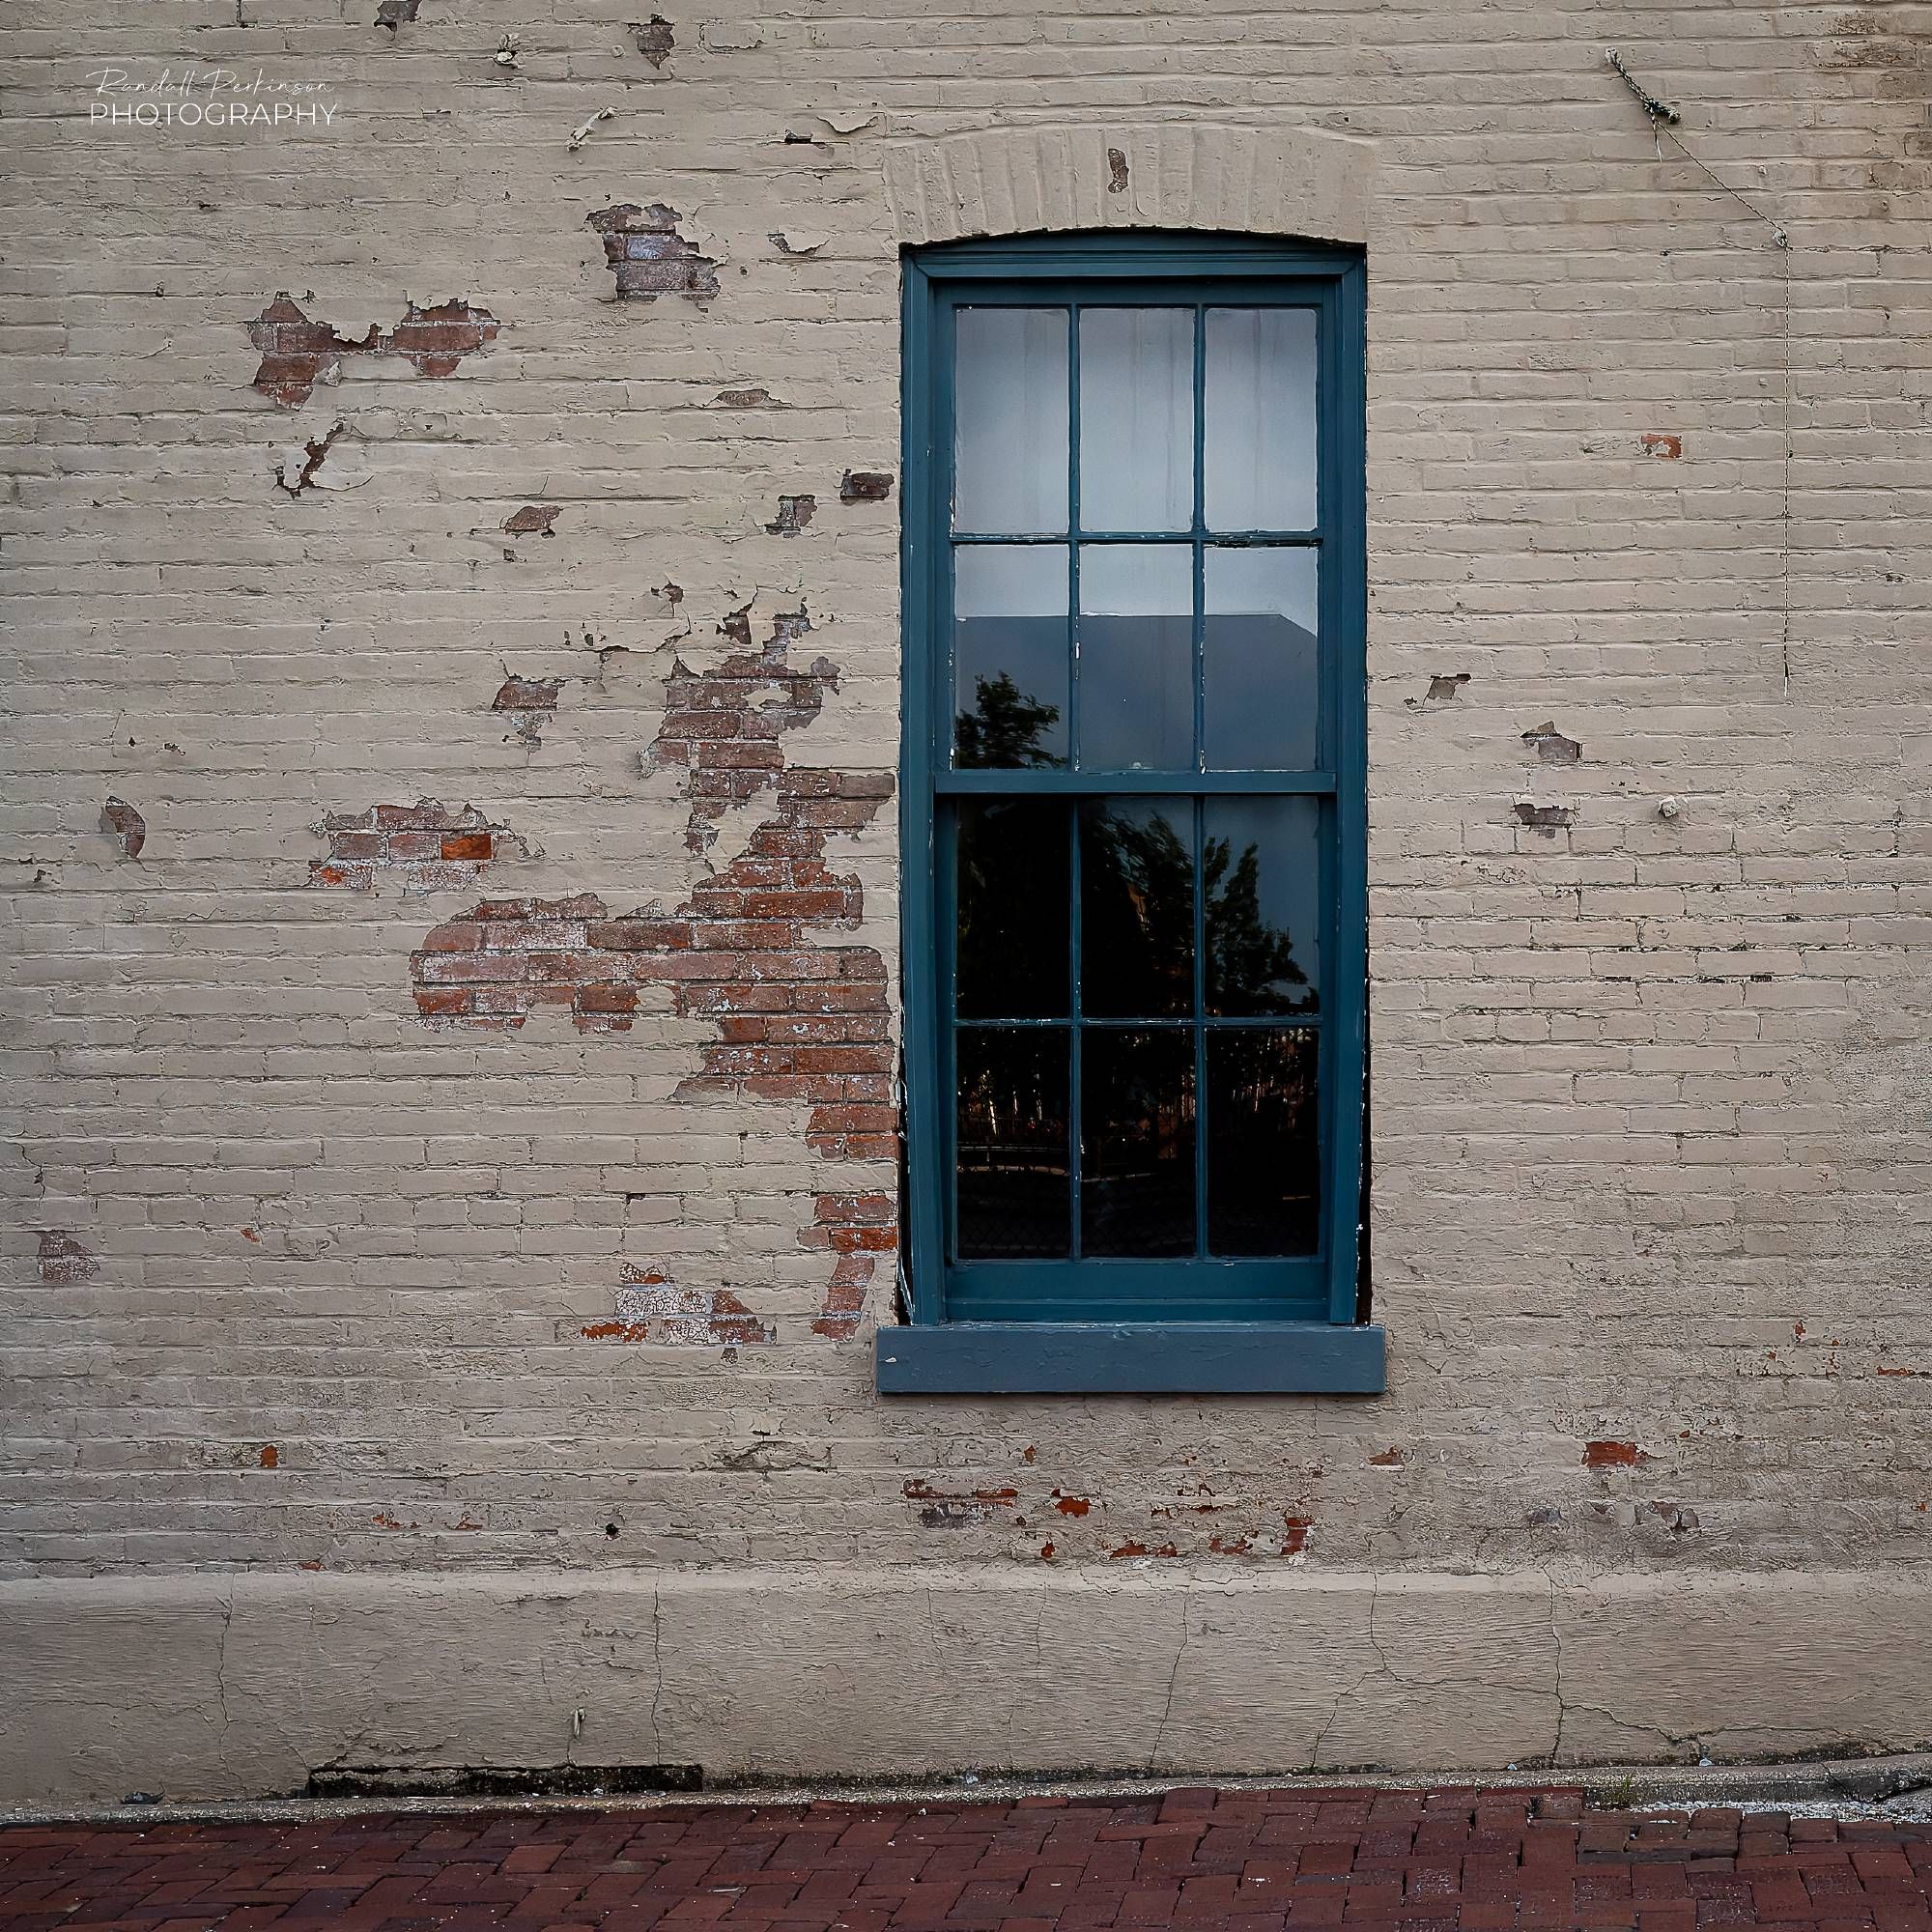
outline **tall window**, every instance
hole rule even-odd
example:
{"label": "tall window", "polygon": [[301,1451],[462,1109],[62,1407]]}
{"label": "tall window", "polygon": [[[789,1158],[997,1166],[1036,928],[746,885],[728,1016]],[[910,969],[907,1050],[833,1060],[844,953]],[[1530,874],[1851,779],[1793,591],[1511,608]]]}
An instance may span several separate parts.
{"label": "tall window", "polygon": [[907,272],[906,959],[913,1329],[880,1332],[882,1387],[1379,1387],[1380,1331],[1355,1331],[1363,1071],[1364,777],[1361,264],[1354,253],[1221,238],[1093,237],[946,245],[910,259]]}

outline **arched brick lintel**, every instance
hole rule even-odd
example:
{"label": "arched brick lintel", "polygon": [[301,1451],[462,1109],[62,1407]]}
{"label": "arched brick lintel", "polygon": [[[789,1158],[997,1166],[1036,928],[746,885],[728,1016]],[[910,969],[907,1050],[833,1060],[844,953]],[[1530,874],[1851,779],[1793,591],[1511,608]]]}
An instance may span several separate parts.
{"label": "arched brick lintel", "polygon": [[943,138],[892,144],[886,155],[887,186],[897,241],[908,246],[973,237],[1120,227],[1244,232],[1366,244],[1374,201],[1376,151],[1365,141],[1321,130],[1174,123],[991,129]]}

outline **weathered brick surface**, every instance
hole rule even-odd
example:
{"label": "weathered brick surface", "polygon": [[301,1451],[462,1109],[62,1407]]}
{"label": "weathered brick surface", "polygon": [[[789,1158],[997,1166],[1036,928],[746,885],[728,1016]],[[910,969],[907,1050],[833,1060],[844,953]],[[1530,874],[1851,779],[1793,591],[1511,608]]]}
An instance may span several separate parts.
{"label": "weathered brick surface", "polygon": [[[7,1390],[0,1562],[51,1574],[217,1564],[368,1568],[703,1563],[1147,1563],[1653,1573],[1831,1561],[1882,1572],[1932,1556],[1924,1308],[1932,1238],[1924,958],[1932,909],[1924,664],[1926,37],[1909,8],[1384,7],[911,12],[877,1],[656,19],[431,4],[338,12],[256,0],[193,20],[118,0],[78,27],[41,9],[8,22],[5,547],[10,659]],[[1362,224],[1369,249],[1375,1310],[1390,1330],[1392,1388],[1378,1401],[879,1403],[859,1313],[888,1308],[895,1202],[897,564],[896,472],[899,232],[972,204],[1123,225],[1194,193],[1230,222]],[[426,895],[306,890],[327,815],[427,797],[464,802],[532,854]],[[88,128],[86,69],[178,70],[185,57],[334,84],[334,126],[265,135]],[[1320,183],[1187,168],[1186,128],[1338,155]],[[1653,128],[1601,56],[1607,39],[1685,115],[1676,136],[1776,221],[1789,246]],[[558,923],[542,944],[431,949],[491,895]],[[277,488],[277,452],[351,426],[355,488]],[[771,1343],[612,1346],[588,1327],[725,1319]],[[512,677],[563,695],[535,743],[492,699]],[[655,1267],[691,1303],[625,1316],[625,1270]],[[100,828],[103,798],[133,800],[150,827],[138,866]],[[906,1485],[1012,1501],[929,1523]],[[810,1451],[783,1470],[717,1461],[774,1435]],[[94,1266],[43,1274],[41,1228],[81,1243]],[[495,962],[483,980],[412,976],[412,954]],[[1079,156],[1076,194],[1041,187],[1047,152]],[[777,503],[810,493],[812,521],[771,534]]]}

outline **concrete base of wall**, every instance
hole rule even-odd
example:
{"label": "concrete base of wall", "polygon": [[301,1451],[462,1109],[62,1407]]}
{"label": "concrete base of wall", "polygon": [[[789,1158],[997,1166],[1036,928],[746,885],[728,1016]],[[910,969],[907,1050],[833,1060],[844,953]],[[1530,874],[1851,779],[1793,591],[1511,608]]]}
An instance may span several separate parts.
{"label": "concrete base of wall", "polygon": [[710,1782],[757,1776],[875,1776],[980,1769],[1230,1773],[1670,1762],[1923,1747],[1932,1737],[1932,1577],[1833,1574],[1554,1580],[1539,1573],[1491,1577],[931,1570],[907,1572],[193,1576],[0,1583],[0,1803],[113,1801],[135,1788],[184,1799],[298,1793],[320,1770],[696,1764]]}

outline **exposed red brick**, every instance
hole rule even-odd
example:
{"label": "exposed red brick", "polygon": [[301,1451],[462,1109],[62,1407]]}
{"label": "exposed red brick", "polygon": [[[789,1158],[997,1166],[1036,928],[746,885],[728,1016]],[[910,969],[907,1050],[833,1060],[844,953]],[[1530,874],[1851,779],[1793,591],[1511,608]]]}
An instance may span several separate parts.
{"label": "exposed red brick", "polygon": [[1404,1467],[1407,1460],[1406,1452],[1398,1448],[1392,1448],[1386,1451],[1378,1453],[1368,1458],[1368,1465],[1372,1467]]}
{"label": "exposed red brick", "polygon": [[505,826],[493,822],[471,805],[453,811],[439,801],[424,799],[412,806],[380,804],[357,813],[327,813],[318,829],[328,841],[328,857],[311,862],[308,885],[373,892],[380,875],[398,878],[406,894],[472,886],[485,867],[498,859],[530,857],[525,842]]}
{"label": "exposed red brick", "polygon": [[71,1231],[60,1229],[35,1230],[38,1239],[37,1265],[42,1282],[51,1285],[78,1282],[95,1278],[99,1273],[99,1264],[93,1253]]}
{"label": "exposed red brick", "polygon": [[1285,1515],[1281,1549],[1282,1556],[1290,1556],[1301,1553],[1306,1549],[1309,1535],[1315,1524],[1313,1518]]}
{"label": "exposed red brick", "polygon": [[714,841],[716,820],[763,789],[773,787],[784,762],[779,742],[781,733],[811,724],[838,684],[838,670],[821,656],[803,668],[789,663],[789,648],[812,629],[806,610],[776,612],[771,636],[761,647],[752,644],[750,605],[730,612],[717,628],[737,649],[712,669],[696,671],[678,659],[666,681],[666,711],[643,761],[647,772],[679,765],[689,769],[687,846],[700,854]]}
{"label": "exposed red brick", "polygon": [[1635,1466],[1652,1459],[1634,1443],[1609,1439],[1595,1439],[1585,1443],[1581,1459],[1584,1466],[1593,1469]]}
{"label": "exposed red brick", "polygon": [[110,833],[118,838],[123,856],[131,859],[137,859],[144,845],[146,833],[145,819],[137,810],[117,797],[110,797],[102,810],[100,823],[102,831]]}
{"label": "exposed red brick", "polygon": [[1681,458],[1683,445],[1681,435],[1660,432],[1647,432],[1640,435],[1640,445],[1645,454],[1660,460],[1676,460]]}
{"label": "exposed red brick", "polygon": [[531,679],[513,674],[500,687],[493,701],[492,710],[508,716],[512,728],[510,734],[531,750],[541,748],[541,730],[554,722],[557,700],[563,684],[563,679]]}
{"label": "exposed red brick", "polygon": [[1092,1506],[1089,1498],[1060,1495],[1056,1491],[1056,1507],[1063,1515],[1078,1518],[1088,1515]]}
{"label": "exposed red brick", "polygon": [[627,1264],[622,1270],[616,1320],[584,1327],[580,1332],[588,1339],[618,1339],[628,1342],[683,1347],[755,1346],[770,1343],[774,1330],[752,1313],[737,1295],[727,1289],[702,1290],[679,1288],[660,1265]]}
{"label": "exposed red brick", "polygon": [[347,355],[401,355],[424,377],[439,378],[452,374],[465,356],[485,347],[497,335],[501,327],[490,313],[459,298],[424,309],[411,301],[395,329],[385,336],[376,324],[359,339],[343,336],[329,324],[312,321],[284,291],[247,327],[249,338],[264,357],[253,379],[253,387],[282,406],[295,409],[307,401],[316,384],[334,379]]}
{"label": "exposed red brick", "polygon": [[852,471],[848,469],[842,474],[839,493],[841,502],[883,501],[890,497],[894,479],[891,473]]}
{"label": "exposed red brick", "polygon": [[[667,681],[666,709],[644,768],[684,770],[690,850],[702,854],[725,811],[770,790],[776,803],[735,860],[701,880],[671,913],[646,907],[612,915],[602,898],[488,901],[427,935],[410,963],[417,1012],[427,1024],[515,1031],[541,1006],[566,1009],[582,1033],[631,1031],[642,985],[668,985],[676,1016],[713,1020],[718,1031],[677,1096],[745,1093],[761,1099],[808,1105],[806,1142],[826,1159],[895,1159],[897,1128],[885,967],[876,948],[818,944],[810,930],[857,923],[864,910],[861,881],[827,865],[827,838],[869,823],[894,791],[892,775],[785,767],[779,737],[814,720],[838,674],[824,659],[795,667],[788,648],[811,630],[805,611],[777,613],[768,641],[753,647],[749,606],[731,613],[719,628],[736,648],[718,666],[702,672],[676,662]],[[838,1340],[854,1333],[880,1259],[897,1252],[897,1203],[888,1194],[814,1190],[812,1224],[799,1236],[801,1246],[832,1255],[833,1266],[813,1333]]]}
{"label": "exposed red brick", "polygon": [[696,243],[676,233],[680,214],[666,204],[653,204],[645,208],[624,203],[588,214],[585,223],[602,237],[619,300],[652,301],[660,295],[676,294],[700,303],[720,294],[716,262],[700,254]]}
{"label": "exposed red brick", "polygon": [[919,1520],[925,1527],[949,1527],[986,1521],[1017,1501],[1017,1492],[1009,1488],[977,1490],[970,1492],[941,1492],[923,1479],[910,1479],[902,1485],[902,1493],[906,1500],[920,1505]]}

